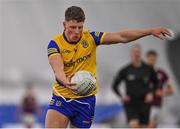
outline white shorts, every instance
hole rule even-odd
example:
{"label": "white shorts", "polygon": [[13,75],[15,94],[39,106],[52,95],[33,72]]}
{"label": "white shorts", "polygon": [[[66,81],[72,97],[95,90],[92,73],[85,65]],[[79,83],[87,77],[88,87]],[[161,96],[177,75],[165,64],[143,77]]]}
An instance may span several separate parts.
{"label": "white shorts", "polygon": [[161,119],[162,115],[161,114],[162,112],[161,107],[158,107],[152,106],[150,116],[150,120],[155,120],[157,124],[158,123],[162,120]]}
{"label": "white shorts", "polygon": [[24,123],[27,124],[34,124],[35,122],[35,116],[34,115],[29,113],[25,113],[24,115],[23,113],[23,118],[22,118]]}

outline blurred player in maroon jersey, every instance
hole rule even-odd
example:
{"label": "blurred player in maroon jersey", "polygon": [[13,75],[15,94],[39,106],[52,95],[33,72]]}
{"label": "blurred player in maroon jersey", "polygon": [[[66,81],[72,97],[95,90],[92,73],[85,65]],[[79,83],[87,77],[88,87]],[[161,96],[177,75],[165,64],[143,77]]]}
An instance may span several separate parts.
{"label": "blurred player in maroon jersey", "polygon": [[162,100],[163,96],[168,96],[173,94],[173,88],[168,76],[164,70],[158,68],[157,69],[155,65],[156,65],[158,55],[155,51],[151,50],[147,52],[146,56],[147,60],[147,64],[148,64],[154,68],[157,74],[157,76],[159,80],[159,84],[158,88],[159,87],[156,92],[154,96],[154,99],[153,100],[151,112],[150,119],[149,127],[152,128],[156,128],[159,121],[160,121],[161,117],[161,113],[162,103],[163,105]]}
{"label": "blurred player in maroon jersey", "polygon": [[38,115],[39,111],[37,100],[37,98],[34,92],[34,88],[32,83],[28,83],[26,89],[25,93],[21,101],[21,106],[20,108],[21,114],[18,115],[22,115],[21,118],[22,121],[26,128],[33,128],[35,124],[37,115]]}

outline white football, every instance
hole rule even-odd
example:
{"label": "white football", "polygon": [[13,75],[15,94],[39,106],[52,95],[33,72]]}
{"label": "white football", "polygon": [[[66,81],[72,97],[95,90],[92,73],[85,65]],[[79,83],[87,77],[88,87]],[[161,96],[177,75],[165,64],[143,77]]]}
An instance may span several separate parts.
{"label": "white football", "polygon": [[175,39],[175,32],[173,30],[169,29],[167,30],[170,32],[171,36],[166,35],[166,39],[168,40],[172,40]]}
{"label": "white football", "polygon": [[74,74],[75,75],[71,78],[71,82],[74,83],[76,83],[77,88],[77,92],[75,92],[75,94],[83,96],[83,95],[87,95],[93,91],[96,87],[96,80],[94,76],[89,72],[84,70],[80,71],[79,71]]}

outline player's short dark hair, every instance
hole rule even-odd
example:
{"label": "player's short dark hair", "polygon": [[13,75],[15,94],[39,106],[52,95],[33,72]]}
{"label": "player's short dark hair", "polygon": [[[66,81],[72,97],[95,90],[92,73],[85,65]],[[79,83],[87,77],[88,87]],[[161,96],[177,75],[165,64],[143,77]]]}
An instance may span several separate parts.
{"label": "player's short dark hair", "polygon": [[158,55],[156,51],[152,50],[149,50],[146,54],[147,58],[149,56],[157,56]]}
{"label": "player's short dark hair", "polygon": [[67,8],[65,12],[65,19],[66,21],[75,20],[78,22],[84,22],[85,20],[85,15],[83,10],[82,9],[82,8],[76,6],[72,6],[68,8]]}

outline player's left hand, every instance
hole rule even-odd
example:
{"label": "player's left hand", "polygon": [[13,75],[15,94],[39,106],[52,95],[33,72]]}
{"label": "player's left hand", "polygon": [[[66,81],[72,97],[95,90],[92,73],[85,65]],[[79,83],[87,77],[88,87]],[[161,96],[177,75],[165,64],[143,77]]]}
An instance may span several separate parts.
{"label": "player's left hand", "polygon": [[163,95],[163,90],[161,89],[157,89],[157,92],[156,90],[155,94],[157,97],[162,97]]}
{"label": "player's left hand", "polygon": [[145,97],[145,103],[151,103],[153,100],[153,94],[152,93],[148,93]]}
{"label": "player's left hand", "polygon": [[154,28],[151,30],[151,34],[156,37],[162,40],[166,39],[167,36],[171,36],[170,37],[172,36],[170,31],[168,29],[161,27],[159,28]]}

